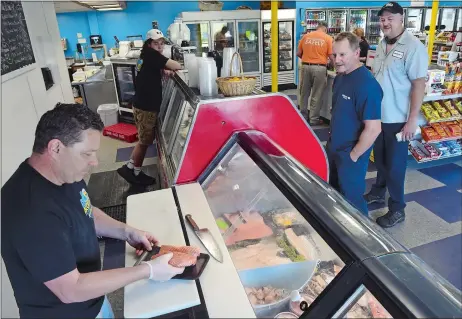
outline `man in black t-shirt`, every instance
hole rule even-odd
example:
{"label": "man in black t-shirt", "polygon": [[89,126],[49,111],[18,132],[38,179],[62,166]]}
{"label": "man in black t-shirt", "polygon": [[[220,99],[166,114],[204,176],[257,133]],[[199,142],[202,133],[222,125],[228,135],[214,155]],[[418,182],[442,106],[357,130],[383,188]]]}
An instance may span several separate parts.
{"label": "man in black t-shirt", "polygon": [[[101,271],[100,251],[97,236],[102,236],[124,240],[137,249],[137,255],[144,249],[151,250],[151,245],[157,241],[153,235],[112,219],[99,209],[92,206],[83,178],[98,162],[96,153],[100,145],[100,137],[103,125],[98,115],[86,107],[76,104],[58,104],[54,109],[47,112],[41,117],[36,129],[32,155],[23,162],[1,189],[1,252],[14,293],[21,318],[111,318],[111,311],[105,295],[140,279],[167,280],[184,270],[168,265],[171,255],[133,267]],[[102,309],[110,314],[102,314]]]}
{"label": "man in black t-shirt", "polygon": [[181,69],[181,65],[177,62],[167,58],[162,53],[164,48],[165,40],[161,30],[153,29],[147,32],[147,39],[143,46],[137,66],[138,72],[136,79],[136,88],[133,111],[134,118],[138,133],[139,142],[135,147],[128,162],[117,170],[120,176],[124,178],[128,183],[147,186],[155,183],[155,179],[141,171],[141,167],[143,163],[148,146],[152,144],[154,140],[154,130],[162,101],[162,74],[171,74],[172,70],[177,70]]}

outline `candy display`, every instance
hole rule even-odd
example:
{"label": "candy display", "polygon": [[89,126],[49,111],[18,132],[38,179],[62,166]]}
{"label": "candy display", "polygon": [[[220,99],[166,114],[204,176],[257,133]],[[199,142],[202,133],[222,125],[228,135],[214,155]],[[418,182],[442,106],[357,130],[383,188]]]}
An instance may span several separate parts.
{"label": "candy display", "polygon": [[417,141],[412,141],[409,145],[409,150],[413,156],[418,162],[422,162],[426,161],[439,159],[441,155],[441,151],[433,145],[429,144],[424,144]]}
{"label": "candy display", "polygon": [[[422,133],[422,137],[423,137],[425,141],[431,141],[436,140],[434,141],[441,139],[441,137],[433,127],[430,126],[426,126],[421,128]],[[443,132],[445,135],[444,131]]]}
{"label": "candy display", "polygon": [[462,155],[462,139],[460,139],[456,141],[446,141],[434,143],[431,145],[438,149],[441,153],[441,158],[443,158],[455,156]]}
{"label": "candy display", "polygon": [[440,101],[434,101],[432,104],[432,105],[438,113],[439,114],[441,118],[450,118],[451,116],[450,112],[444,107],[443,106]]}
{"label": "candy display", "polygon": [[445,73],[444,84],[446,88],[443,94],[447,95],[448,94],[453,94],[462,93],[462,66],[460,62],[454,62],[450,63],[446,63]]}
{"label": "candy display", "polygon": [[436,110],[428,103],[424,103],[421,108],[422,111],[424,115],[428,122],[432,122],[439,121],[441,118]]}
{"label": "candy display", "polygon": [[422,112],[429,123],[459,119],[462,118],[462,112],[459,111],[462,109],[462,102],[455,100],[446,100],[442,101],[434,101],[430,104],[431,103],[426,103],[422,104],[421,109]]}
{"label": "candy display", "polygon": [[460,112],[458,111],[450,100],[447,100],[443,102],[443,103],[446,108],[450,113],[452,117],[456,118],[461,116]]}

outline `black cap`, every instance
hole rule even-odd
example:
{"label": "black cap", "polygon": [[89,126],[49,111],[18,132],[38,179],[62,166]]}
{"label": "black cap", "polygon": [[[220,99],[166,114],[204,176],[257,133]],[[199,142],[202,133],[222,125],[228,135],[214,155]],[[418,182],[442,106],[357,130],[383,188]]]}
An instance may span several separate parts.
{"label": "black cap", "polygon": [[380,16],[386,11],[387,11],[393,14],[398,14],[398,13],[402,15],[404,14],[404,11],[402,7],[396,2],[389,2],[383,6],[378,13],[378,16]]}

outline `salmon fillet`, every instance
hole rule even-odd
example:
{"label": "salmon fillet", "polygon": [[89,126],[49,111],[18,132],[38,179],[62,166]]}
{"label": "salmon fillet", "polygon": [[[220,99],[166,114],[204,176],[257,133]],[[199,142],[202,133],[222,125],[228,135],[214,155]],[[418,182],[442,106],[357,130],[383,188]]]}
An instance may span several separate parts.
{"label": "salmon fillet", "polygon": [[190,246],[178,246],[166,245],[162,245],[160,249],[159,253],[172,252],[177,252],[192,255],[190,256],[198,257],[200,254],[200,250],[198,247]]}
{"label": "salmon fillet", "polygon": [[[176,267],[180,268],[183,267],[188,267],[196,264],[197,261],[197,257],[185,253],[179,252],[173,252],[173,255],[169,262],[170,265]],[[152,260],[166,254],[170,253],[170,251],[163,251],[165,252],[160,252],[152,257]]]}

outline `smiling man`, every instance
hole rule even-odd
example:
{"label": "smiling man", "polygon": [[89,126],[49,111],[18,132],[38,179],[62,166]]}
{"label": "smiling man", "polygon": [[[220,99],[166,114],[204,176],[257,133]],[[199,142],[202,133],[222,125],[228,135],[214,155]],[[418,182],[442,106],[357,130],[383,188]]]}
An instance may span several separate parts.
{"label": "smiling man", "polygon": [[98,162],[96,153],[99,148],[103,124],[99,116],[88,108],[78,104],[60,104],[42,116],[36,128],[35,139],[31,156],[21,163],[16,171],[1,189],[1,210],[2,214],[1,229],[1,252],[14,293],[21,318],[113,318],[111,307],[105,295],[138,280],[145,279],[164,281],[183,271],[167,264],[172,255],[152,260],[138,266],[102,271],[97,235],[126,241],[140,253],[142,249],[151,250],[151,244],[157,242],[153,235],[129,226],[113,219],[92,205],[83,178]]}
{"label": "smiling man", "polygon": [[[408,142],[413,138],[418,126],[417,122],[418,116],[425,92],[425,83],[428,67],[428,55],[425,46],[415,37],[405,30],[403,23],[403,9],[397,2],[389,2],[379,11],[380,27],[386,37],[378,44],[372,68],[375,77],[382,87],[384,94],[384,98],[382,102],[382,131],[377,140],[374,147],[374,157],[377,170],[377,176],[376,181],[371,190],[365,197],[368,203],[379,202],[385,203],[385,193],[387,188],[390,196],[388,203],[388,213],[376,220],[379,225],[386,228],[391,227],[405,220],[404,186],[408,155]],[[405,141],[399,143],[395,135],[401,131]]]}
{"label": "smiling man", "polygon": [[333,84],[332,113],[330,131],[330,136],[327,147],[330,170],[330,178],[329,183],[335,188],[354,206],[365,215],[368,216],[367,204],[363,196],[366,187],[365,180],[369,157],[373,144],[380,132],[381,104],[383,94],[380,86],[371,73],[360,61],[360,49],[359,38],[351,32],[344,32],[337,36],[333,45],[333,53],[337,74]]}

